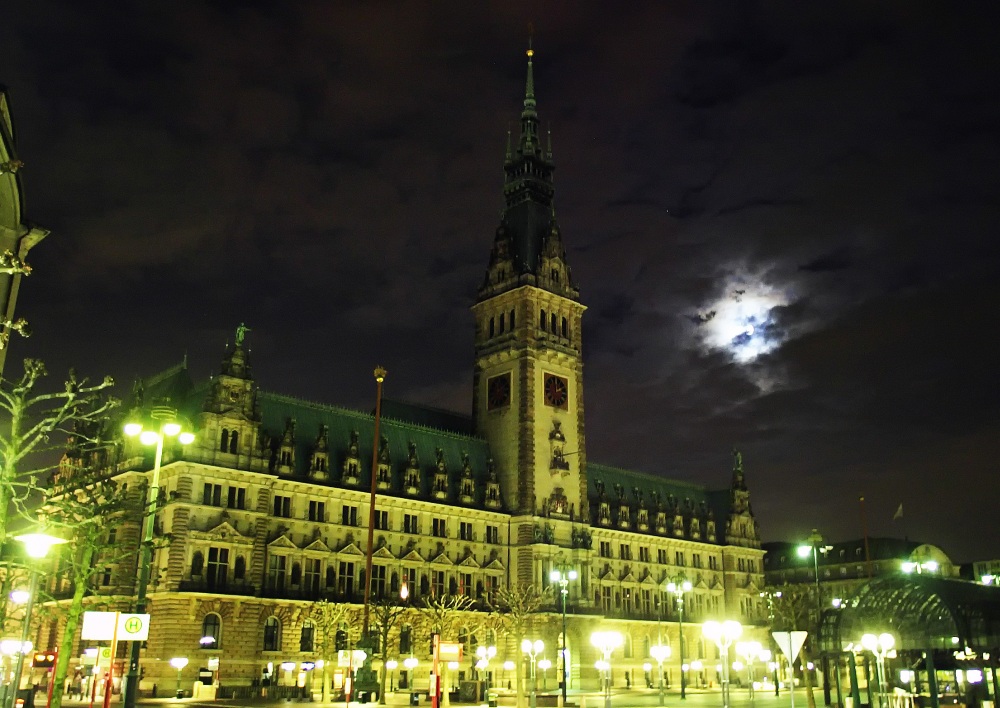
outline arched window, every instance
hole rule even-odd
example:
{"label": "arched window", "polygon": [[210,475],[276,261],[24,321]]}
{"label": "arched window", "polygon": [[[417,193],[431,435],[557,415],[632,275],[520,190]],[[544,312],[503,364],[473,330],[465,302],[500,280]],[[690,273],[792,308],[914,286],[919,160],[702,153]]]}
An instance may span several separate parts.
{"label": "arched window", "polygon": [[229,430],[224,427],[221,432],[220,441],[220,451],[225,452],[228,450]]}
{"label": "arched window", "polygon": [[[234,454],[238,452],[238,440],[239,432],[234,430],[230,435],[229,448],[229,452]],[[564,323],[565,326],[565,320]]]}
{"label": "arched window", "polygon": [[546,328],[546,313],[544,309],[540,309],[539,324],[540,329],[544,331]]}
{"label": "arched window", "polygon": [[246,564],[245,558],[242,556],[238,556],[235,562],[234,569],[234,579],[238,580],[242,580],[245,578]]}
{"label": "arched window", "polygon": [[492,316],[489,321],[489,338],[495,336],[495,320]]}
{"label": "arched window", "polygon": [[515,327],[515,310],[511,308],[509,315],[509,327],[512,331]]}
{"label": "arched window", "polygon": [[400,629],[399,646],[399,654],[408,654],[412,652],[412,626],[408,624],[404,624]]}
{"label": "arched window", "polygon": [[200,551],[195,551],[192,557],[191,570],[191,576],[199,576],[203,574],[204,560],[204,554]]}
{"label": "arched window", "polygon": [[557,325],[558,325],[557,315],[553,312],[550,317],[550,331],[554,334],[558,334],[558,329]]}
{"label": "arched window", "polygon": [[202,649],[219,649],[221,640],[221,619],[219,615],[215,613],[210,613],[205,616],[203,620],[201,635],[199,642]]}
{"label": "arched window", "polygon": [[624,636],[624,658],[632,658],[633,654],[633,646],[632,639],[630,634],[626,633]]}
{"label": "arched window", "polygon": [[272,616],[265,621],[264,628],[264,638],[263,651],[278,651],[280,646],[280,622],[276,617]]}
{"label": "arched window", "polygon": [[505,330],[505,314],[501,313],[499,316],[499,334],[503,334]]}
{"label": "arched window", "polygon": [[562,333],[562,337],[567,338],[568,336],[568,325],[566,317],[562,317],[561,323]]}
{"label": "arched window", "polygon": [[303,623],[300,638],[300,652],[312,652],[314,649],[314,644],[315,624],[310,620],[305,620]]}
{"label": "arched window", "polygon": [[336,586],[336,577],[335,570],[333,566],[328,566],[326,572],[326,587],[329,589],[334,589]]}

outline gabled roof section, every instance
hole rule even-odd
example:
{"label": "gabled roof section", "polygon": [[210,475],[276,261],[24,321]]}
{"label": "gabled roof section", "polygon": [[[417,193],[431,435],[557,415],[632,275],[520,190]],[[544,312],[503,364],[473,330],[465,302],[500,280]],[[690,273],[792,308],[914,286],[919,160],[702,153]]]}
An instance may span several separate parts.
{"label": "gabled roof section", "polygon": [[268,548],[275,549],[282,548],[280,549],[298,550],[298,547],[284,534],[283,534],[267,544]]}

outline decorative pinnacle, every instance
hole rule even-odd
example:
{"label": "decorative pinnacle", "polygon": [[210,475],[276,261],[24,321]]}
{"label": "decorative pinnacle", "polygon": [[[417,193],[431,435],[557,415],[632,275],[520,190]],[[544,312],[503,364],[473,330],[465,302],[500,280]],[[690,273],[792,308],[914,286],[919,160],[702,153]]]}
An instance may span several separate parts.
{"label": "decorative pinnacle", "polygon": [[382,366],[377,366],[374,371],[374,376],[377,382],[381,384],[384,380],[387,372]]}

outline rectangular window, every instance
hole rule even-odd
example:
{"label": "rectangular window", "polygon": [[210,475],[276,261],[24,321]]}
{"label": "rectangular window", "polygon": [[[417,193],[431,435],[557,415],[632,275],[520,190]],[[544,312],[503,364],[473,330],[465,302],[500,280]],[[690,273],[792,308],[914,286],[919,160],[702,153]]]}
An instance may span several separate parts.
{"label": "rectangular window", "polygon": [[270,559],[268,574],[268,579],[270,587],[277,590],[284,590],[285,586],[286,568],[286,556],[272,555]]}
{"label": "rectangular window", "polygon": [[620,544],[620,553],[619,557],[624,560],[631,560],[632,555],[631,550],[631,544]]}
{"label": "rectangular window", "polygon": [[372,580],[371,591],[374,597],[385,598],[386,586],[386,567],[383,565],[373,565],[372,570]]}
{"label": "rectangular window", "polygon": [[105,567],[102,574],[101,581],[101,586],[107,586],[111,584],[112,578],[112,567]]}
{"label": "rectangular window", "polygon": [[273,510],[276,517],[291,518],[291,497],[276,495],[274,498]]}
{"label": "rectangular window", "polygon": [[738,571],[745,571],[745,559],[741,558],[737,558],[737,567]]}
{"label": "rectangular window", "polygon": [[486,525],[486,542],[492,544],[500,544],[499,535],[499,527],[494,525]]}
{"label": "rectangular window", "polygon": [[668,564],[668,559],[667,550],[662,548],[657,550],[657,562],[661,564]]}
{"label": "rectangular window", "polygon": [[375,515],[375,529],[380,530],[389,530],[389,512],[386,510],[376,510]]}
{"label": "rectangular window", "polygon": [[355,584],[355,574],[354,563],[348,562],[341,562],[339,570],[338,587],[339,592],[344,596],[349,599],[353,596]]}
{"label": "rectangular window", "polygon": [[675,565],[680,566],[686,566],[685,559],[685,555],[683,551],[675,551]]}
{"label": "rectangular window", "polygon": [[652,592],[648,589],[643,589],[641,592],[641,610],[643,614],[648,616],[652,614]]}
{"label": "rectangular window", "polygon": [[447,537],[446,519],[434,518],[432,522],[432,532],[434,536],[441,537]]}
{"label": "rectangular window", "polygon": [[718,570],[718,558],[715,556],[709,556],[708,558],[709,564],[709,568],[713,570]]}
{"label": "rectangular window", "polygon": [[227,579],[229,550],[224,548],[210,547],[208,553],[208,557],[206,575],[207,584],[210,589],[217,588],[225,588]]}
{"label": "rectangular window", "polygon": [[322,501],[310,500],[308,516],[309,521],[320,522],[325,522],[326,518],[325,513],[325,502]]}
{"label": "rectangular window", "polygon": [[321,570],[321,561],[318,559],[305,559],[305,573],[304,575],[305,589],[313,593],[319,593],[320,588]]}
{"label": "rectangular window", "polygon": [[404,568],[401,572],[401,580],[406,585],[409,597],[415,598],[419,589],[417,583],[417,570],[414,568]]}
{"label": "rectangular window", "polygon": [[473,584],[473,578],[472,574],[462,573],[459,576],[459,594],[472,598],[474,589]]}
{"label": "rectangular window", "polygon": [[418,516],[415,514],[410,514],[406,513],[403,518],[403,529],[405,533],[414,534],[419,534]]}
{"label": "rectangular window", "polygon": [[600,556],[608,558],[612,557],[611,543],[607,541],[600,541]]}
{"label": "rectangular window", "polygon": [[432,571],[432,594],[440,597],[444,595],[446,591],[445,571]]}
{"label": "rectangular window", "polygon": [[692,556],[692,566],[696,568],[702,568],[702,562],[700,553],[693,553]]}
{"label": "rectangular window", "polygon": [[206,483],[205,482],[203,492],[203,504],[213,506],[221,506],[222,498],[222,486],[218,484]]}
{"label": "rectangular window", "polygon": [[648,547],[639,547],[639,558],[640,562],[650,562],[650,551]]}
{"label": "rectangular window", "polygon": [[602,606],[605,611],[612,611],[612,588],[605,586],[601,588]]}
{"label": "rectangular window", "polygon": [[473,524],[469,522],[460,522],[460,539],[467,541],[474,541]]}
{"label": "rectangular window", "polygon": [[358,508],[354,506],[344,504],[342,508],[342,525],[357,526],[358,522]]}
{"label": "rectangular window", "polygon": [[227,504],[228,508],[239,509],[246,509],[246,488],[230,486],[228,489]]}

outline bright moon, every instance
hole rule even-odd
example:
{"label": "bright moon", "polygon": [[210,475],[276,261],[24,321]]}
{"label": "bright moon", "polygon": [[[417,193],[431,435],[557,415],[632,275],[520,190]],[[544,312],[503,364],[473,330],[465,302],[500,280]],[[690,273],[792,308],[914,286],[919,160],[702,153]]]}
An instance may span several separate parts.
{"label": "bright moon", "polygon": [[776,329],[772,317],[772,309],[788,305],[788,295],[782,290],[763,283],[755,283],[739,280],[728,284],[725,292],[718,298],[702,308],[704,321],[699,326],[699,332],[703,345],[708,349],[724,351],[738,362],[749,362],[781,345],[783,338]]}

